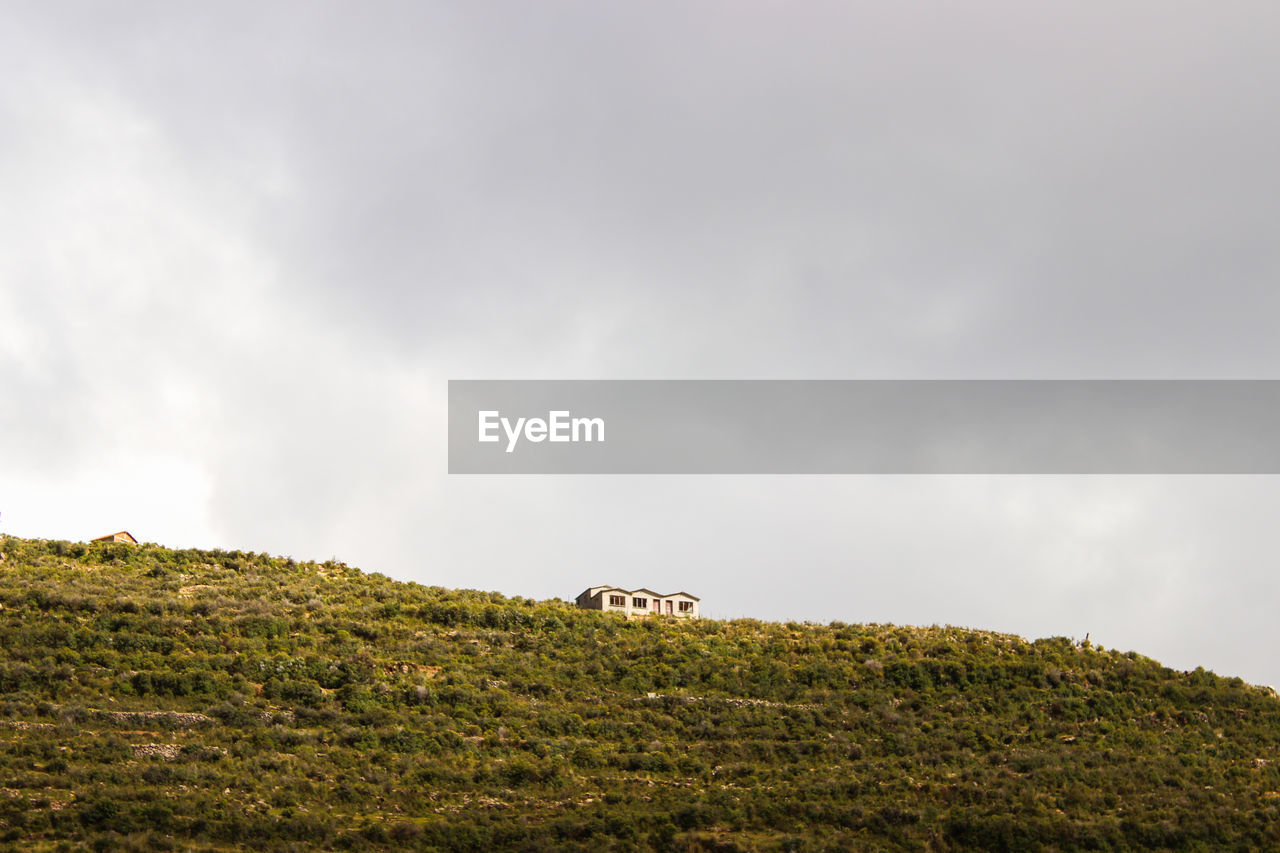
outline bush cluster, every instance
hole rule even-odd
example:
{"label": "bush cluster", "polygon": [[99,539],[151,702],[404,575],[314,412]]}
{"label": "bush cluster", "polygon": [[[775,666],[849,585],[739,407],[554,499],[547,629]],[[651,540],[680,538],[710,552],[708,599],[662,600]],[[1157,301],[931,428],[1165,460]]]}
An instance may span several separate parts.
{"label": "bush cluster", "polygon": [[1272,693],[1206,671],[1175,672],[1147,658],[1056,638],[1039,640],[944,627],[622,619],[569,605],[395,582],[333,561],[317,564],[251,553],[0,539],[0,842],[18,849],[323,849],[513,850],[1229,849],[1280,849],[1280,703]]}

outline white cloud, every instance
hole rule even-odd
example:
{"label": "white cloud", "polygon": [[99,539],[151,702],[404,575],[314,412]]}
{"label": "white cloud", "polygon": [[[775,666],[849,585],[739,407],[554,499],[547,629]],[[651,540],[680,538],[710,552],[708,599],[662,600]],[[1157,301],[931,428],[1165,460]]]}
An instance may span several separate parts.
{"label": "white cloud", "polygon": [[220,438],[219,382],[228,352],[269,335],[271,318],[263,316],[273,271],[239,216],[252,200],[236,198],[185,160],[165,134],[163,126],[98,81],[71,76],[53,57],[28,58],[27,74],[0,83],[0,110],[12,127],[0,165],[0,183],[13,203],[0,207],[0,225],[8,247],[0,257],[0,377],[7,403],[0,421],[6,451],[5,501],[11,532],[72,539],[89,536],[104,524],[132,523],[143,538],[208,542],[213,537],[206,505],[211,484],[208,451]]}

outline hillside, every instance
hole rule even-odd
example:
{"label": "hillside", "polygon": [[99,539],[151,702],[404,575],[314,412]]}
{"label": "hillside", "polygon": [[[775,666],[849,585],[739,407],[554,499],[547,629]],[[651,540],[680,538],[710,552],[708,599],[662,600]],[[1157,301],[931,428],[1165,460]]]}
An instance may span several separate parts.
{"label": "hillside", "polygon": [[953,628],[622,619],[568,605],[399,583],[334,562],[313,564],[249,553],[0,539],[0,845],[15,849],[172,849],[706,850],[1280,848],[1280,703],[1271,692],[1202,671],[1180,674],[1135,653]]}

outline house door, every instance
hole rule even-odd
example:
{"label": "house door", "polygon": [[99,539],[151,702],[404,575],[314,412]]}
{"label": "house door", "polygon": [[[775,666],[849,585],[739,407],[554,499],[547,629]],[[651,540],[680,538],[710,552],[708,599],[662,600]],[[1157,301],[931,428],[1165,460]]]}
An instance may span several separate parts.
{"label": "house door", "polygon": [[673,614],[673,603],[670,599],[665,602],[666,606],[666,612],[669,616]]}

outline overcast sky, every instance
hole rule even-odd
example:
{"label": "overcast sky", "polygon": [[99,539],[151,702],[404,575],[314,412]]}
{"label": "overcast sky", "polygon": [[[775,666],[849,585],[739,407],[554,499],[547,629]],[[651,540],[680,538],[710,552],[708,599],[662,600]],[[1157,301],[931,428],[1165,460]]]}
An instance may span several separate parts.
{"label": "overcast sky", "polygon": [[1037,636],[1064,635],[1280,686],[1276,514],[1276,477],[449,477],[446,472],[445,382],[457,378],[1280,378],[1280,57],[1280,5],[1261,2],[675,3],[7,2],[0,20],[0,532],[79,541],[126,527],[144,541],[338,559],[403,580],[566,600],[600,582],[696,593],[710,616],[960,625]]}

